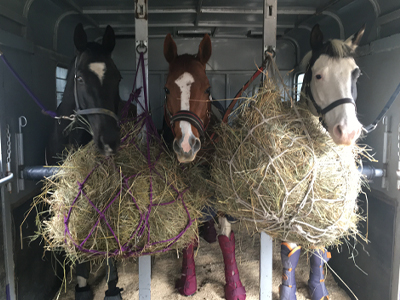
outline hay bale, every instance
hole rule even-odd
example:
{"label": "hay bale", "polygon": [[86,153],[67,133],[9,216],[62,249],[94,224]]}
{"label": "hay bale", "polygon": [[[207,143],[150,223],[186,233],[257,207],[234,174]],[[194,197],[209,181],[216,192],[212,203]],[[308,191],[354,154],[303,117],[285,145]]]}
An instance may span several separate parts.
{"label": "hay bale", "polygon": [[[64,250],[69,260],[81,262],[109,256],[118,258],[135,257],[142,255],[161,253],[173,249],[181,249],[190,243],[197,235],[197,220],[201,215],[201,211],[209,196],[201,169],[193,166],[188,170],[183,170],[172,154],[162,149],[160,141],[153,139],[149,145],[148,154],[146,143],[137,143],[136,139],[140,131],[140,125],[131,122],[124,125],[121,131],[123,137],[119,152],[112,158],[103,158],[97,151],[93,142],[75,151],[69,151],[59,172],[53,177],[45,181],[43,192],[36,201],[36,206],[44,202],[49,205],[45,214],[50,216],[39,223],[39,234],[46,242],[46,248],[53,251]],[[194,182],[190,181],[192,173],[198,179]],[[153,166],[149,169],[149,160]]]}
{"label": "hay bale", "polygon": [[287,101],[282,101],[281,92],[271,80],[266,80],[264,87],[255,98],[246,99],[235,111],[232,125],[222,124],[216,131],[219,137],[216,147],[216,154],[213,163],[211,175],[216,187],[216,206],[219,210],[244,221],[252,229],[265,232],[274,238],[298,243],[304,247],[337,245],[340,239],[350,235],[354,236],[358,235],[357,224],[361,218],[356,200],[363,181],[357,169],[360,162],[360,154],[365,150],[355,145],[346,147],[335,145],[331,138],[305,106],[299,105],[295,110]]}

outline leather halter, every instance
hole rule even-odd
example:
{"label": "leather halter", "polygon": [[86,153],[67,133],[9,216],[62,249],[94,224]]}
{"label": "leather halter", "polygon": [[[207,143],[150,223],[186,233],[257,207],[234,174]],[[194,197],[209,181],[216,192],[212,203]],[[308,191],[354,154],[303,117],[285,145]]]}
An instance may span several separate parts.
{"label": "leather halter", "polygon": [[75,60],[74,81],[74,96],[75,100],[76,110],[75,114],[78,115],[87,115],[100,114],[107,115],[111,117],[116,120],[118,124],[119,120],[117,116],[113,111],[103,108],[98,108],[80,109],[78,98],[77,87],[77,62],[78,58],[77,56]]}
{"label": "leather halter", "polygon": [[324,116],[330,111],[339,106],[343,104],[353,104],[357,110],[355,99],[351,98],[342,98],[335,101],[330,104],[324,108],[321,108],[316,102],[312,94],[311,88],[310,86],[312,73],[310,64],[308,64],[307,70],[304,77],[304,81],[303,83],[305,87],[304,92],[307,100],[310,100],[317,112],[319,117],[319,119],[322,125],[327,129],[327,125],[324,121]]}
{"label": "leather halter", "polygon": [[177,121],[187,121],[197,129],[201,137],[205,137],[205,132],[207,128],[210,121],[210,113],[208,110],[207,115],[207,122],[205,125],[204,123],[200,117],[196,114],[188,110],[181,110],[176,113],[173,116],[170,112],[167,107],[167,97],[164,106],[164,113],[165,119],[167,123],[170,127],[175,137],[174,127],[174,123]]}

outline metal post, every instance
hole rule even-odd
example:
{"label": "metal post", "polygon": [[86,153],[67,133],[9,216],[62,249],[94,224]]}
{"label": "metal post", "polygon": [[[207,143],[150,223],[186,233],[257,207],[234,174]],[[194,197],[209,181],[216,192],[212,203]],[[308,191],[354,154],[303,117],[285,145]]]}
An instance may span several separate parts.
{"label": "metal post", "polygon": [[275,53],[276,47],[276,43],[277,21],[277,0],[264,0],[264,7],[263,11],[264,15],[263,26],[263,50],[262,57],[264,61],[268,51],[269,53]]}
{"label": "metal post", "polygon": [[[272,300],[272,281],[273,247],[272,238],[262,231],[260,239],[260,289],[259,300]],[[276,48],[276,39],[277,17],[277,0],[264,0],[263,12],[264,16],[263,25],[263,46],[262,59],[265,60],[266,56],[271,54],[274,55]]]}
{"label": "metal post", "polygon": [[[136,65],[138,65],[139,55],[140,51],[144,53],[144,58],[145,78],[138,76],[136,83],[136,88],[143,87],[143,79],[148,87],[148,0],[135,0],[135,31],[136,61]],[[139,300],[151,300],[151,256],[141,256],[139,259]],[[138,115],[144,112],[145,102],[143,91],[138,98],[139,103],[137,107],[137,113]],[[149,100],[148,89],[147,92],[147,100],[148,98],[147,109],[149,104]]]}
{"label": "metal post", "polygon": [[6,199],[4,191],[5,187],[2,185],[0,188],[0,192],[1,208],[2,212],[1,217],[2,217],[3,235],[3,245],[6,274],[6,300],[16,300],[15,284],[14,279],[14,260],[12,231],[11,212],[11,207],[10,202]]}
{"label": "metal post", "polygon": [[[135,35],[136,57],[136,66],[139,59],[139,52],[144,52],[144,58],[146,82],[146,86],[148,87],[148,5],[147,0],[135,0]],[[136,83],[136,88],[143,87],[143,82],[141,76],[138,76]],[[144,107],[144,95],[142,92],[138,100]],[[138,115],[144,112],[142,108],[139,104],[136,111]]]}

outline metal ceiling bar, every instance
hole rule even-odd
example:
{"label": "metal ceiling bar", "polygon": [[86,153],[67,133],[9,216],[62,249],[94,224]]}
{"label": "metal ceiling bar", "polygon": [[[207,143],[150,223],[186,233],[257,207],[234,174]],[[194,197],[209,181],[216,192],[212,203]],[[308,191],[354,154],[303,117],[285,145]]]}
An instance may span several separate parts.
{"label": "metal ceiling bar", "polygon": [[[212,27],[229,28],[263,28],[263,24],[252,23],[254,24],[246,23],[230,23],[208,22],[200,22],[198,27],[204,27],[208,28]],[[154,28],[175,27],[195,27],[194,23],[155,23],[147,25],[150,28]],[[117,24],[109,24],[111,26],[115,29],[122,28],[122,29],[131,28],[135,28],[135,24],[124,24],[121,23]],[[286,29],[295,27],[296,24],[288,23],[286,24],[281,24],[277,25],[277,28]],[[101,24],[100,23],[99,28],[106,28],[108,24]]]}
{"label": "metal ceiling bar", "polygon": [[[84,7],[82,10],[84,14],[89,14],[93,15],[100,14],[134,14],[136,10],[130,9],[113,8],[101,7]],[[180,9],[172,8],[159,8],[155,9],[150,9],[149,12],[151,14],[180,14],[197,13],[197,9],[187,8]]]}
{"label": "metal ceiling bar", "polygon": [[86,18],[90,23],[94,25],[98,28],[98,25],[96,21],[91,17],[85,14],[84,14],[82,9],[77,3],[72,0],[60,0],[61,2],[70,7],[75,11],[79,13],[82,17]]}
{"label": "metal ceiling bar", "polygon": [[202,8],[203,0],[198,0],[198,4],[196,9],[196,13],[195,26],[199,26],[200,16],[202,12]]}
{"label": "metal ceiling bar", "polygon": [[393,11],[384,15],[379,17],[377,20],[377,24],[380,26],[384,25],[391,22],[399,19],[400,17],[400,9]]}
{"label": "metal ceiling bar", "polygon": [[[263,15],[263,9],[251,8],[223,7],[206,7],[202,6],[203,0],[199,0],[199,2],[196,9],[192,8],[153,8],[149,9],[149,14],[190,14],[188,13],[197,14],[201,13],[204,14],[250,14]],[[136,12],[131,9],[123,9],[115,7],[103,6],[105,7],[93,7],[89,6],[87,7],[83,7],[82,12],[89,15],[104,14],[133,14]],[[280,8],[276,11],[278,15],[311,15],[316,13],[315,8],[309,7],[302,7],[288,6],[290,7]]]}
{"label": "metal ceiling bar", "polygon": [[13,21],[21,25],[26,26],[27,22],[26,18],[19,14],[11,10],[3,5],[0,5],[0,15]]}

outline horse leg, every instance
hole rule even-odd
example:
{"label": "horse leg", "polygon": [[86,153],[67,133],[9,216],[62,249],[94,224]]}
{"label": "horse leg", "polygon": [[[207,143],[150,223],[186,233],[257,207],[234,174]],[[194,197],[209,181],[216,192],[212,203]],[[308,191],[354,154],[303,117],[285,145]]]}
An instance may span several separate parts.
{"label": "horse leg", "polygon": [[118,279],[118,274],[114,259],[112,258],[108,258],[107,263],[107,275],[106,273],[107,279],[108,289],[105,293],[105,297],[104,300],[122,300],[122,297],[120,293],[123,289],[117,287]]}
{"label": "horse leg", "polygon": [[235,254],[235,238],[234,233],[231,229],[231,225],[226,217],[219,216],[219,222],[221,231],[218,237],[219,242],[222,252],[224,260],[225,268],[225,276],[226,282],[225,289],[225,298],[228,300],[246,300],[246,293],[245,289],[240,280],[239,274],[236,261]]}
{"label": "horse leg", "polygon": [[296,300],[296,290],[295,269],[298,263],[300,255],[300,249],[302,248],[294,243],[281,242],[281,260],[283,269],[282,282],[279,289],[280,296],[280,300]]}
{"label": "horse leg", "polygon": [[194,294],[197,290],[197,282],[195,269],[194,252],[195,243],[191,243],[187,248],[183,250],[183,256],[182,267],[181,278],[176,282],[176,287],[179,293],[184,296],[189,296]]}
{"label": "horse leg", "polygon": [[77,286],[76,284],[75,289],[75,300],[92,300],[93,298],[93,293],[90,287],[87,283],[87,281],[89,277],[90,270],[90,266],[89,262],[85,262],[83,263],[77,263],[76,266]]}
{"label": "horse leg", "polygon": [[217,212],[214,208],[210,207],[204,207],[202,211],[203,215],[205,216],[202,223],[199,227],[199,236],[209,243],[213,243],[216,242],[217,238],[217,233],[215,227],[215,223],[214,219],[216,216]]}
{"label": "horse leg", "polygon": [[312,251],[310,259],[310,275],[308,283],[310,295],[312,300],[317,300],[328,299],[329,294],[326,288],[324,281],[325,281],[324,266],[325,262],[329,261],[331,257],[330,253],[326,249],[320,250],[321,249],[316,249]]}

